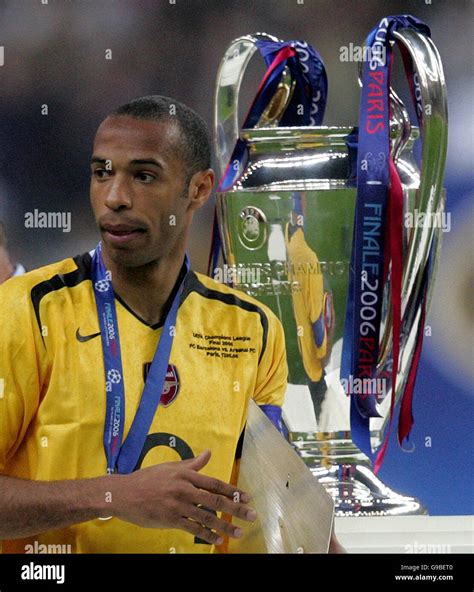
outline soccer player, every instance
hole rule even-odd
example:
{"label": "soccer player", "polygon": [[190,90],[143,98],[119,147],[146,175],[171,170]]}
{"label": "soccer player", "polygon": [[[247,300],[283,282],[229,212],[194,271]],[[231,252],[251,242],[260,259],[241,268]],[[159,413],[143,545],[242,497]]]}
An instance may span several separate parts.
{"label": "soccer player", "polygon": [[207,553],[225,549],[227,537],[241,537],[241,530],[231,523],[232,516],[251,522],[256,518],[247,494],[234,486],[249,401],[252,397],[277,425],[288,377],[282,325],[269,309],[250,297],[191,270],[185,252],[189,228],[195,211],[204,205],[212,190],[214,174],[210,167],[210,144],[205,124],[195,112],[177,101],[158,95],[137,99],[117,109],[101,123],[95,137],[91,166],[90,199],[102,240],[95,250],[15,277],[0,287],[0,439],[0,535],[4,552],[31,552],[66,548],[72,552]]}
{"label": "soccer player", "polygon": [[101,236],[101,245],[93,251],[33,271],[4,283],[0,295],[0,375],[3,387],[0,400],[0,535],[5,553],[68,545],[72,552],[209,552],[227,536],[238,537],[242,532],[221,514],[253,521],[256,513],[248,506],[249,496],[230,484],[243,433],[249,398],[253,398],[277,423],[286,385],[287,370],[282,326],[269,309],[249,297],[190,270],[184,250],[193,213],[205,203],[212,191],[214,174],[210,167],[210,144],[204,121],[189,108],[167,97],[153,96],[134,100],[108,116],[97,129],[91,164],[91,203]]}

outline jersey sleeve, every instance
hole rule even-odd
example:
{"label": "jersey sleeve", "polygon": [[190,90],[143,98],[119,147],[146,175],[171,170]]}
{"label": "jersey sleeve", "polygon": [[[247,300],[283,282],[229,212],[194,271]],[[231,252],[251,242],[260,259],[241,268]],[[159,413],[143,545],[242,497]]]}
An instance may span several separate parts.
{"label": "jersey sleeve", "polygon": [[15,452],[22,441],[39,404],[41,385],[40,374],[40,359],[34,331],[40,339],[39,327],[35,326],[34,313],[30,304],[30,296],[28,288],[22,278],[13,278],[0,286],[0,474],[4,472],[8,460]]}
{"label": "jersey sleeve", "polygon": [[270,310],[266,309],[266,315],[268,322],[268,331],[263,351],[258,367],[256,386],[253,397],[256,403],[269,415],[265,409],[268,406],[275,406],[280,408],[283,404],[287,385],[288,371],[285,344],[285,340],[284,331],[281,323],[275,315]]}

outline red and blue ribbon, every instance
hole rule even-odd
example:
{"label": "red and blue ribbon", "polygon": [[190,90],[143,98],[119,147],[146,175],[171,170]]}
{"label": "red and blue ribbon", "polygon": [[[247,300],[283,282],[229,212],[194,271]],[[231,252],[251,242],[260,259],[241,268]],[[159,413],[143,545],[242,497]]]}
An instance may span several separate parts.
{"label": "red and blue ribbon", "polygon": [[[262,80],[243,124],[243,129],[250,129],[256,126],[275,93],[286,67],[288,67],[292,78],[296,83],[290,100],[279,122],[281,126],[295,126],[322,125],[327,100],[328,84],[324,63],[316,50],[305,42],[298,41],[278,42],[259,39],[256,44],[267,66],[267,70]],[[231,158],[219,183],[217,191],[222,192],[230,190],[244,171],[248,158],[247,142],[239,137],[236,143]],[[211,275],[217,264],[221,249],[221,243],[216,212],[215,210],[208,268],[208,274]]]}
{"label": "red and blue ribbon", "polygon": [[[401,28],[413,28],[429,37],[431,31],[424,23],[409,15],[384,17],[368,36],[366,44],[369,50],[369,58],[363,63],[362,88],[358,141],[357,174],[357,194],[349,282],[349,289],[344,331],[341,377],[348,386],[368,380],[371,385],[378,384],[376,380],[383,298],[385,282],[390,268],[390,295],[393,323],[392,367],[391,374],[392,394],[389,425],[384,443],[375,460],[375,471],[379,468],[387,448],[394,408],[399,358],[401,327],[401,291],[403,267],[402,239],[403,219],[403,193],[398,173],[390,152],[390,79],[393,59],[392,48],[394,31]],[[377,403],[380,393],[374,392],[354,393],[349,386],[347,394],[351,396],[351,429],[354,442],[368,457],[373,458],[370,440],[370,418],[379,417]],[[415,355],[402,404],[400,424],[404,426],[399,433],[406,437],[412,425],[411,400],[417,363],[416,352],[421,352],[421,344],[417,343]],[[402,54],[415,106],[418,102],[413,91],[412,81],[414,74],[413,66],[406,53]]]}

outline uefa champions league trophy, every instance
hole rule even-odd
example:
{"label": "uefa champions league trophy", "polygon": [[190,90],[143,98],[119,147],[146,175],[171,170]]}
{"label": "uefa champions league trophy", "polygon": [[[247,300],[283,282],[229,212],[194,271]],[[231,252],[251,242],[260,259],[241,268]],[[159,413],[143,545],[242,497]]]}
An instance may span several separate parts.
{"label": "uefa champions league trophy", "polygon": [[[215,97],[215,137],[217,161],[221,176],[230,167],[236,141],[245,142],[248,157],[236,165],[238,170],[230,187],[218,189],[216,202],[217,224],[226,266],[233,269],[234,286],[270,306],[284,326],[289,372],[289,383],[282,415],[291,441],[311,471],[333,497],[337,515],[365,516],[426,514],[419,500],[392,491],[375,475],[370,458],[355,445],[351,431],[350,401],[340,379],[355,216],[357,137],[354,127],[279,127],[279,123],[291,97],[295,83],[286,67],[269,106],[251,129],[239,129],[238,112],[239,91],[246,68],[260,40],[280,41],[268,35],[260,33],[238,38],[230,44],[219,67]],[[403,103],[390,88],[390,149],[402,186],[404,216],[410,213],[427,217],[442,213],[444,206],[443,179],[447,140],[447,108],[445,83],[439,55],[429,36],[409,28],[400,28],[393,35],[398,45],[412,60],[420,126],[413,126]],[[403,271],[401,282],[401,328],[395,400],[399,399],[408,382],[424,321],[423,293],[429,301],[440,242],[439,227],[424,225],[403,226]],[[378,357],[374,379],[385,386],[378,391],[376,407],[379,417],[370,418],[370,442],[374,451],[381,447],[388,421],[392,389],[392,345],[393,312],[389,302],[390,277],[384,291]],[[420,171],[411,151],[420,133],[424,136]],[[368,166],[377,166],[376,157]],[[426,282],[428,267],[432,273]]]}

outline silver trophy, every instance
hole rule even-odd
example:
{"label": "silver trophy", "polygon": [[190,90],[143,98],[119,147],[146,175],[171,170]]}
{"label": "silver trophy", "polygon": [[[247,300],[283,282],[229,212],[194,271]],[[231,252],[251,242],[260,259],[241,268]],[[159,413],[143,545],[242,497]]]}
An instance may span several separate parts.
{"label": "silver trophy", "polygon": [[[348,182],[351,172],[351,155],[347,140],[354,127],[278,127],[279,120],[291,96],[293,82],[286,70],[272,100],[255,128],[240,130],[238,118],[239,91],[246,68],[257,48],[258,38],[277,40],[269,35],[259,33],[238,38],[230,44],[219,66],[215,98],[215,137],[217,161],[221,175],[227,166],[238,137],[248,141],[249,160],[238,180],[229,191],[217,193],[217,218],[226,263],[233,271],[234,286],[268,305],[280,319],[284,327],[289,371],[289,382],[283,414],[290,440],[314,475],[333,497],[337,515],[354,516],[426,514],[426,510],[417,499],[394,492],[374,474],[369,459],[355,445],[351,437],[349,408],[350,402],[341,385],[340,374],[343,329],[348,286],[356,191]],[[429,38],[411,29],[403,29],[395,33],[397,41],[409,51],[418,79],[423,109],[422,120],[424,138],[421,172],[412,155],[413,144],[421,132],[411,124],[406,108],[391,89],[391,150],[403,186],[405,214],[432,216],[444,212],[443,178],[447,143],[447,99],[442,64],[436,48]],[[402,284],[402,335],[396,395],[397,401],[407,380],[421,316],[420,291],[432,244],[439,253],[441,231],[436,225],[415,224],[403,229],[404,266]],[[386,377],[391,371],[391,316],[388,290],[385,297],[377,375]],[[391,382],[377,405],[381,417],[370,421],[372,449],[380,448],[388,418],[391,395]],[[309,318],[311,309],[324,317],[326,336],[321,344],[313,338]],[[296,223],[299,215],[304,215],[304,228]]]}

